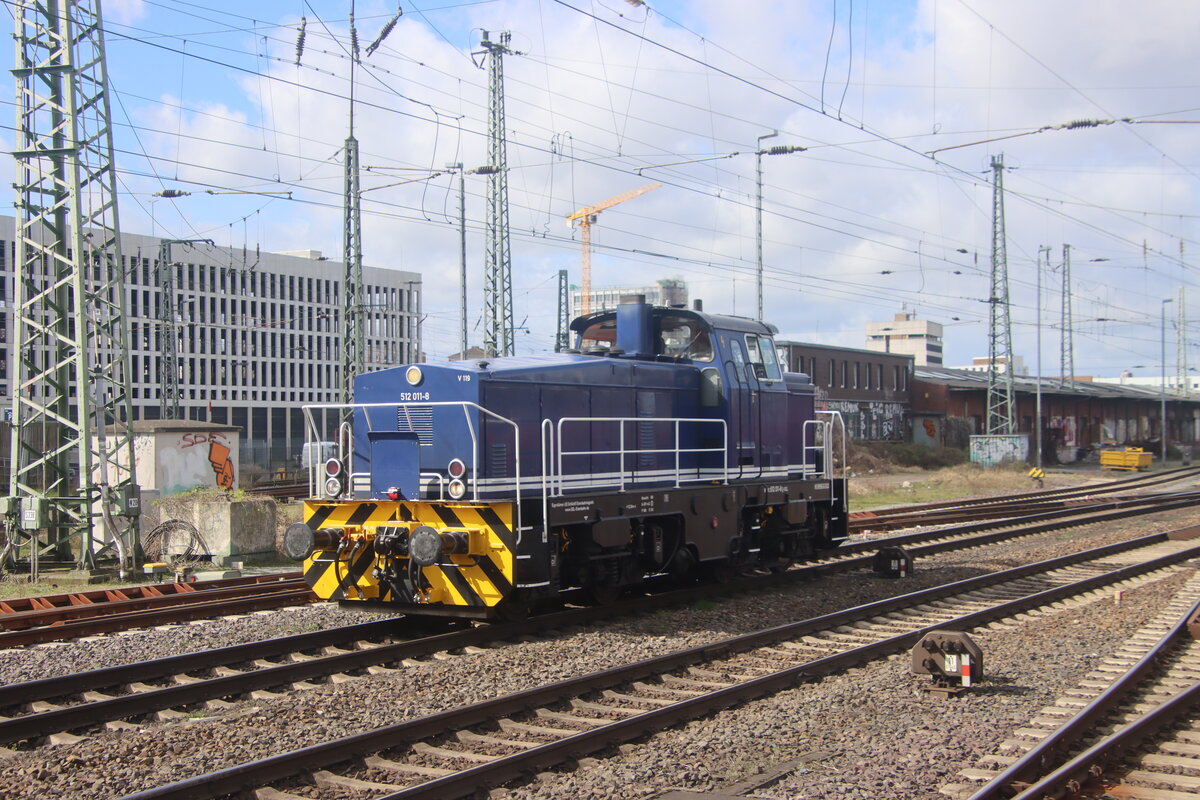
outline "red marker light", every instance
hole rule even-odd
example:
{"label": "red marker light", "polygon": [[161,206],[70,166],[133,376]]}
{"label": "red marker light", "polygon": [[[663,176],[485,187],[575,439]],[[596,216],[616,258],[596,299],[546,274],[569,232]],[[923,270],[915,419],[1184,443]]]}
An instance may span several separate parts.
{"label": "red marker light", "polygon": [[388,487],[387,496],[389,500],[397,501],[400,497],[400,493],[398,487]]}

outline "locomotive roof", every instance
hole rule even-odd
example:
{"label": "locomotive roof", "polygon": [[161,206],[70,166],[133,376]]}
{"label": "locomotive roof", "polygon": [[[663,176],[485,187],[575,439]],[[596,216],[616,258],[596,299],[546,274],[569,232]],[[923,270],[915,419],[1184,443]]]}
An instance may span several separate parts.
{"label": "locomotive roof", "polygon": [[[714,328],[740,332],[772,335],[778,332],[778,328],[772,324],[760,322],[750,318],[736,316],[712,314],[681,308],[654,306],[651,312],[659,315],[666,313],[697,319]],[[571,330],[579,332],[595,322],[616,317],[616,310],[606,310],[575,318],[571,324]]]}

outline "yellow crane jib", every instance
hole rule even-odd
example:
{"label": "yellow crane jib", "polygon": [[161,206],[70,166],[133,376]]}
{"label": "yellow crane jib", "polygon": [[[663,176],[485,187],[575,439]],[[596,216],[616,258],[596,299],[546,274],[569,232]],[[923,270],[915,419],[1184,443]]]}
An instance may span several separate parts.
{"label": "yellow crane jib", "polygon": [[582,252],[581,269],[581,295],[582,301],[581,310],[584,315],[591,313],[591,227],[596,221],[596,217],[600,212],[661,187],[661,183],[655,182],[615,196],[596,204],[579,209],[565,218],[569,227],[578,221],[581,231]]}

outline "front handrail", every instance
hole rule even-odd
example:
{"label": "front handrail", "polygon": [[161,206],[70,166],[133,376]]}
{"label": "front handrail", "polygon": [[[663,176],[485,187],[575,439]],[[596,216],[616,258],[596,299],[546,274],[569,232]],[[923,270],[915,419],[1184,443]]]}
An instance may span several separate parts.
{"label": "front handrail", "polygon": [[[677,489],[685,482],[712,480],[712,476],[701,476],[699,466],[696,478],[685,481],[681,471],[681,454],[722,453],[720,481],[727,484],[729,477],[728,454],[728,427],[725,420],[709,418],[587,417],[562,417],[550,429],[551,435],[547,438],[545,424],[543,422],[543,442],[544,474],[548,466],[555,471],[548,481],[544,479],[544,487],[553,489],[556,497],[563,494],[564,458],[587,456],[616,455],[619,459],[616,482],[607,485],[618,485],[620,492],[625,490],[627,473],[635,473],[634,469],[626,470],[626,460],[629,456],[665,453],[674,455],[674,484]],[[563,428],[565,424],[591,424],[615,422],[618,426],[618,450],[568,450],[563,447]],[[627,448],[625,442],[625,425],[630,424],[659,424],[672,423],[674,446],[669,448]],[[699,448],[680,448],[680,428],[682,424],[718,425],[721,430],[721,443],[719,447]],[[546,442],[549,437],[550,461],[545,464]],[[631,478],[630,483],[638,483]]]}
{"label": "front handrail", "polygon": [[[305,419],[306,443],[320,441],[320,433],[313,415],[313,411],[352,411],[363,410],[363,415],[368,431],[376,430],[369,409],[390,409],[403,410],[411,431],[412,425],[409,409],[420,407],[462,407],[465,422],[471,441],[471,459],[466,477],[471,491],[471,502],[479,502],[479,483],[476,478],[480,461],[479,453],[480,435],[470,415],[471,408],[498,422],[508,425],[513,429],[514,479],[516,502],[517,526],[520,530],[520,511],[522,495],[520,455],[520,428],[517,423],[473,402],[467,401],[433,401],[429,402],[333,404],[312,404],[301,407]],[[346,464],[354,464],[354,436],[347,437],[348,445],[343,452],[339,435],[339,458]],[[309,492],[311,497],[317,497],[317,481],[320,465],[310,462],[309,473]],[[347,487],[352,493],[354,475],[347,475]],[[397,422],[395,430],[400,430]]]}

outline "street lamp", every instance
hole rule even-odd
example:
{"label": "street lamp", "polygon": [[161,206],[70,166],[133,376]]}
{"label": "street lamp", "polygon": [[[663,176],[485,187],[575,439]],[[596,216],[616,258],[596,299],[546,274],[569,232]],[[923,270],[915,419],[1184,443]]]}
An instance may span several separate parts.
{"label": "street lamp", "polygon": [[1164,468],[1167,461],[1168,435],[1168,429],[1166,411],[1166,372],[1165,345],[1166,305],[1174,300],[1169,298],[1161,301],[1161,346],[1162,380],[1160,388],[1161,405],[1160,412],[1161,438],[1161,457]]}
{"label": "street lamp", "polygon": [[460,359],[465,360],[467,356],[468,341],[467,326],[467,259],[465,201],[465,175],[491,175],[499,173],[498,167],[487,165],[465,170],[462,162],[447,163],[445,170],[458,174],[459,182],[460,273],[460,300],[459,317]]}
{"label": "street lamp", "polygon": [[757,256],[756,273],[757,321],[763,322],[763,237],[762,228],[763,196],[762,155],[780,155],[798,152],[803,152],[806,148],[793,145],[783,145],[764,149],[761,144],[764,140],[778,136],[778,130],[757,137],[756,164],[756,249]]}

